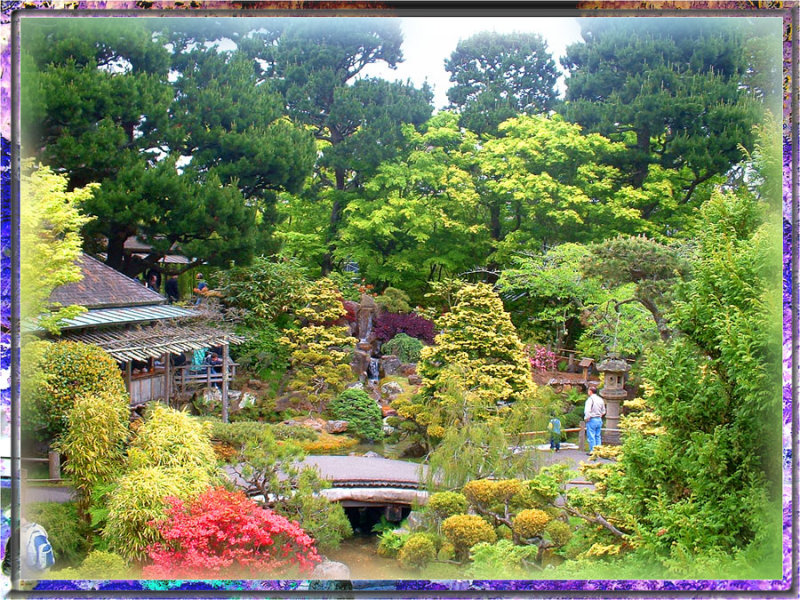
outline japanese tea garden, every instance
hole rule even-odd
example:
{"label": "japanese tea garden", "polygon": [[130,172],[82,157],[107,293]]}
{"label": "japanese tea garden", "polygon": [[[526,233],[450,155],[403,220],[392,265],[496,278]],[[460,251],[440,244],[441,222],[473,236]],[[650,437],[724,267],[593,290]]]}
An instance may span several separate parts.
{"label": "japanese tea garden", "polygon": [[[538,33],[482,32],[463,37],[443,61],[450,80],[446,106],[435,107],[432,87],[366,75],[372,65],[400,65],[407,47],[397,18],[51,18],[22,20],[21,80],[22,515],[46,529],[56,563],[39,579],[260,579],[349,580],[778,578],[781,564],[781,52],[763,19],[580,18],[581,38],[556,57]],[[587,396],[593,386],[605,403],[601,443],[590,450],[586,437]]]}

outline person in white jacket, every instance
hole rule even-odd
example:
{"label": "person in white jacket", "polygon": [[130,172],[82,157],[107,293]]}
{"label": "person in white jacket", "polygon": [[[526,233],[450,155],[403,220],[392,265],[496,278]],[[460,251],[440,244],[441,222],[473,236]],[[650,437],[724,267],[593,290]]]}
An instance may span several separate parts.
{"label": "person in white jacket", "polygon": [[584,409],[584,418],[586,425],[586,432],[589,449],[590,454],[596,445],[601,445],[601,438],[602,418],[606,413],[606,409],[604,401],[597,393],[597,387],[591,386],[588,390],[588,395]]}

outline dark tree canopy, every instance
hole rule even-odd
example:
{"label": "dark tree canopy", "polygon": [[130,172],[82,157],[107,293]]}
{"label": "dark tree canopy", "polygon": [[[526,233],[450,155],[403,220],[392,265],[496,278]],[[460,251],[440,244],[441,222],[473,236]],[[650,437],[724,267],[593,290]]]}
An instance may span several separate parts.
{"label": "dark tree canopy", "polygon": [[[274,219],[275,194],[282,190],[297,190],[310,171],[314,158],[313,138],[286,119],[281,98],[265,86],[259,86],[254,62],[235,53],[220,53],[201,44],[177,54],[178,45],[166,46],[167,38],[142,21],[115,19],[91,19],[66,22],[59,20],[26,21],[23,31],[26,41],[24,58],[23,123],[26,133],[24,152],[68,175],[71,188],[94,182],[102,184],[84,208],[97,218],[84,229],[88,250],[107,253],[107,263],[134,276],[156,262],[174,243],[183,254],[213,264],[226,264],[232,260],[247,262],[257,250],[267,250]],[[143,261],[123,263],[125,241],[134,235],[153,245],[153,252]],[[181,65],[182,77],[169,76],[172,58]]]}
{"label": "dark tree canopy", "polygon": [[556,66],[542,37],[537,34],[525,33],[500,34],[493,32],[482,32],[458,43],[457,48],[444,63],[454,85],[447,92],[451,105],[461,113],[461,125],[477,133],[495,132],[500,123],[521,113],[530,114],[545,112],[552,107],[556,98],[555,85],[557,78]]}
{"label": "dark tree canopy", "polygon": [[686,169],[683,201],[688,203],[699,184],[725,172],[742,158],[741,146],[751,150],[753,141],[752,127],[759,119],[763,109],[743,83],[747,66],[743,43],[746,32],[732,19],[587,19],[582,22],[582,32],[585,42],[571,45],[561,62],[568,71],[566,102],[563,108],[565,116],[587,128],[626,142],[629,151],[623,168],[629,172],[631,182],[638,187],[646,176],[650,163],[666,168]]}

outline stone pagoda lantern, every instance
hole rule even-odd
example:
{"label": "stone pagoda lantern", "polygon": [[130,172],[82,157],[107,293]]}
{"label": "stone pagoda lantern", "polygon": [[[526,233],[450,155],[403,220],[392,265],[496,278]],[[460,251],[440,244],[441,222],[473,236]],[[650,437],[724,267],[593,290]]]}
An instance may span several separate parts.
{"label": "stone pagoda lantern", "polygon": [[[597,366],[597,370],[604,374],[604,386],[599,392],[606,404],[605,428],[618,429],[620,413],[621,402],[627,398],[627,392],[624,388],[627,373],[631,368],[624,359],[613,353]],[[619,444],[620,438],[619,431],[603,432],[603,443]]]}

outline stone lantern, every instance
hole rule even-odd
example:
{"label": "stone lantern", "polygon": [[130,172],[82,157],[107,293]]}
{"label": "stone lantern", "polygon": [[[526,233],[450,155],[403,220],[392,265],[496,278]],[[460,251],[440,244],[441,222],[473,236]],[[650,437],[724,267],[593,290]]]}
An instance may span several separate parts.
{"label": "stone lantern", "polygon": [[[621,401],[627,398],[627,392],[624,388],[627,372],[631,369],[626,361],[615,354],[609,354],[608,358],[598,365],[597,370],[604,374],[604,386],[599,392],[606,404],[605,428],[618,429]],[[618,444],[620,439],[619,431],[603,432],[603,443]]]}

